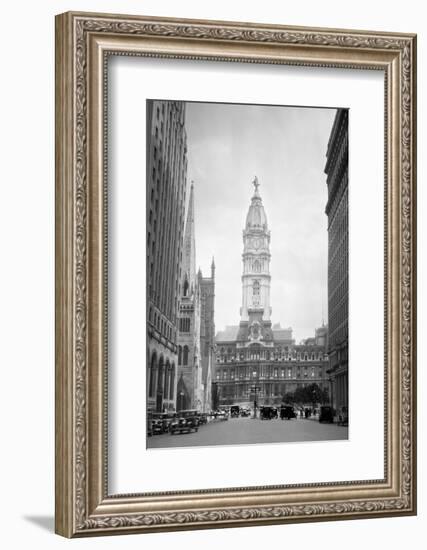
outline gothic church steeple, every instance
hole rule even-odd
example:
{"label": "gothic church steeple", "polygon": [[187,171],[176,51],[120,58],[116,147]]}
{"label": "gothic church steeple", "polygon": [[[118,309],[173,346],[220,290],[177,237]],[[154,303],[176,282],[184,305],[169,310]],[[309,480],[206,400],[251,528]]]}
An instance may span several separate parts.
{"label": "gothic church steeple", "polygon": [[195,288],[196,272],[195,243],[194,209],[194,182],[191,182],[190,193],[187,215],[184,234],[183,249],[182,274],[182,294],[185,296],[191,296],[194,292]]}

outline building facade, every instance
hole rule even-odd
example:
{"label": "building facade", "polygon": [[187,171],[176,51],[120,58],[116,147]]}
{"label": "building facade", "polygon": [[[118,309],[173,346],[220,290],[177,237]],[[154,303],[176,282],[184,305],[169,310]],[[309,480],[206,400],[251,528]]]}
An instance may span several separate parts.
{"label": "building facade", "polygon": [[191,184],[190,195],[184,235],[179,306],[178,345],[178,376],[176,410],[195,409],[201,411],[210,410],[212,358],[214,342],[215,327],[214,322],[215,266],[212,261],[211,278],[204,278],[200,269],[196,275],[194,208],[194,185]]}
{"label": "building facade", "polygon": [[178,349],[178,378],[176,407],[178,411],[183,409],[200,408],[200,394],[202,381],[201,376],[200,335],[200,309],[201,305],[200,294],[200,287],[196,276],[195,259],[194,197],[194,187],[192,183],[191,187],[184,236],[181,280],[179,302]]}
{"label": "building facade", "polygon": [[180,286],[187,175],[187,140],[185,128],[185,106],[184,102],[162,101],[147,101],[147,157],[146,236],[147,324],[147,366],[146,370],[147,398],[147,409],[158,412],[176,409],[178,349],[177,345],[178,329],[178,298],[180,291]]}
{"label": "building facade", "polygon": [[329,362],[329,372],[332,390],[331,395],[334,408],[339,412],[344,407],[348,409],[348,254],[348,109],[338,109],[333,125],[327,149],[327,159],[325,170],[327,175],[328,199],[325,211],[328,218],[328,310],[329,344],[328,348]]}
{"label": "building facade", "polygon": [[265,212],[259,192],[259,184],[256,177],[253,183],[254,189],[243,232],[242,304],[239,325],[227,327],[216,335],[216,362],[213,382],[220,406],[233,404],[248,405],[278,404],[283,401],[285,394],[294,392],[298,387],[316,383],[323,391],[328,389],[327,371],[328,364],[326,352],[327,338],[327,327],[322,327],[317,330],[314,337],[308,339],[301,344],[296,344],[293,338],[291,328],[281,328],[280,324],[271,324],[270,287],[271,282],[270,269],[270,233]]}
{"label": "building facade", "polygon": [[212,374],[215,357],[215,323],[214,319],[215,309],[215,262],[212,258],[211,271],[211,277],[203,277],[201,270],[199,268],[198,278],[200,289],[201,306],[200,321],[200,346],[203,390],[202,409],[205,413],[212,409]]}

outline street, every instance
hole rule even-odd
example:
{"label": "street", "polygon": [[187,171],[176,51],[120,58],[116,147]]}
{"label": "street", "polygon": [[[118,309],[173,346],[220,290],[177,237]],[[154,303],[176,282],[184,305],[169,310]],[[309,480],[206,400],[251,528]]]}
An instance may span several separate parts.
{"label": "street", "polygon": [[310,441],[341,440],[348,438],[348,427],[338,426],[334,424],[320,423],[315,419],[303,419],[283,420],[277,419],[265,420],[238,417],[240,418],[230,418],[226,421],[213,421],[199,427],[198,432],[179,434],[174,435],[168,434],[157,435],[147,438],[147,448],[153,448],[222,445]]}

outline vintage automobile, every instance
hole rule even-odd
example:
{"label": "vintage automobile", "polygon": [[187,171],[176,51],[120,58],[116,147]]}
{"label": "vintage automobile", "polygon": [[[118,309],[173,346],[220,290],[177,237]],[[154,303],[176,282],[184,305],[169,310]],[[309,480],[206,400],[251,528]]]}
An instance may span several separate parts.
{"label": "vintage automobile", "polygon": [[212,418],[216,420],[226,420],[228,419],[228,415],[225,411],[221,410],[215,410],[211,412],[211,418]]}
{"label": "vintage automobile", "polygon": [[251,411],[249,407],[245,407],[247,408],[241,408],[240,411],[240,416],[243,417],[249,417],[251,415]]}
{"label": "vintage automobile", "polygon": [[240,407],[237,405],[232,405],[230,409],[230,417],[233,418],[238,418],[240,414]]}
{"label": "vintage automobile", "polygon": [[153,434],[152,424],[153,422],[151,413],[148,413],[147,418],[147,437],[151,437]]}
{"label": "vintage automobile", "polygon": [[203,412],[199,412],[198,415],[199,425],[202,425],[207,423],[208,419],[208,414]]}
{"label": "vintage automobile", "polygon": [[173,419],[170,426],[170,433],[172,434],[188,432],[189,433],[192,431],[197,432],[199,425],[199,418],[197,410],[183,410],[178,412],[176,418]]}
{"label": "vintage automobile", "polygon": [[173,421],[176,417],[176,413],[172,412],[167,412],[163,418],[163,426],[165,434],[170,432],[170,428]]}
{"label": "vintage automobile", "polygon": [[175,413],[152,413],[150,416],[151,431],[151,435],[161,434],[169,432],[171,423],[175,417]]}
{"label": "vintage automobile", "polygon": [[275,407],[269,406],[261,406],[260,409],[260,419],[263,420],[270,420],[274,418],[277,418],[277,410]]}
{"label": "vintage automobile", "polygon": [[333,423],[334,421],[334,409],[330,406],[325,405],[320,407],[319,418],[319,422],[326,422]]}
{"label": "vintage automobile", "polygon": [[285,419],[289,420],[295,418],[296,418],[296,414],[292,405],[282,405],[280,409],[280,417],[282,420]]}
{"label": "vintage automobile", "polygon": [[151,417],[151,427],[152,435],[156,435],[164,433],[164,428],[163,419],[164,415],[161,413],[153,413]]}

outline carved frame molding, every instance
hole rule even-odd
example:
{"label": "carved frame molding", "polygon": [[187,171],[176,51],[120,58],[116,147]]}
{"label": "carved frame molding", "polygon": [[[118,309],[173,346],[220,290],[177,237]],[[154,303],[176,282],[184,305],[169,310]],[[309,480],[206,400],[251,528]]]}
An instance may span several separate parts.
{"label": "carved frame molding", "polygon": [[[66,13],[56,17],[56,392],[56,532],[67,537],[139,532],[415,514],[416,510],[416,412],[415,393],[416,310],[415,125],[416,101],[416,39],[415,35],[273,26],[252,24],[77,13]],[[386,389],[385,476],[384,480],[271,487],[258,487],[108,496],[106,474],[107,460],[106,345],[105,230],[106,133],[106,60],[109,55],[133,55],[238,62],[288,64],[322,67],[368,68],[385,72],[386,260],[386,349],[385,382]]]}

